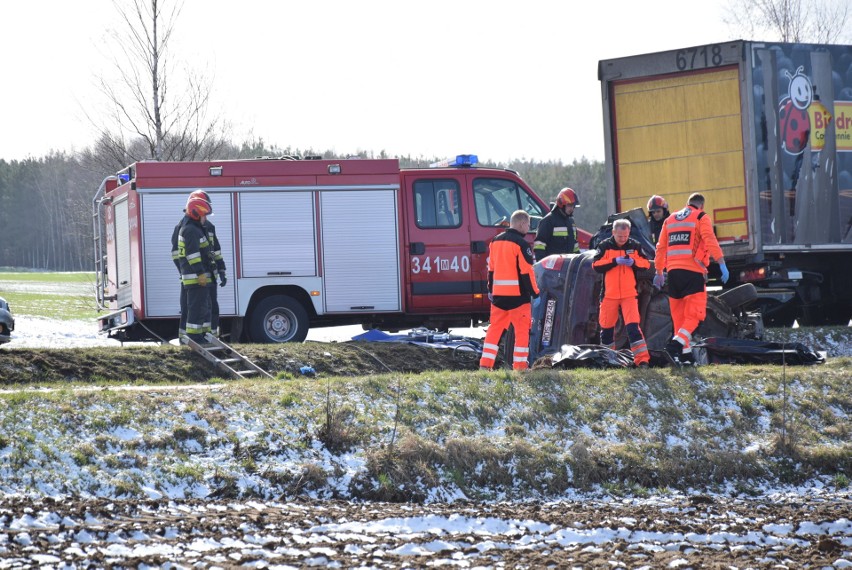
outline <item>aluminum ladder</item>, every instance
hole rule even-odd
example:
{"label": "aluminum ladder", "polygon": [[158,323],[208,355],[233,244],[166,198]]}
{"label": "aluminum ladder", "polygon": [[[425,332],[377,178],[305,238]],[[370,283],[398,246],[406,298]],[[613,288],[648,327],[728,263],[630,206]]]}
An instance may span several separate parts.
{"label": "aluminum ladder", "polygon": [[198,343],[187,337],[182,337],[181,341],[186,343],[193,351],[198,353],[220,370],[226,373],[231,377],[237,379],[244,379],[250,377],[256,377],[272,379],[274,377],[210,333],[205,333],[205,343]]}

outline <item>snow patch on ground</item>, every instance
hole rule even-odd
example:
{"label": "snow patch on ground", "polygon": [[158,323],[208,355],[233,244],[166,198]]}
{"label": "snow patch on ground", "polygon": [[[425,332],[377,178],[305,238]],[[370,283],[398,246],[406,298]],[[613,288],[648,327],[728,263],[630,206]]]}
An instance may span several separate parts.
{"label": "snow patch on ground", "polygon": [[[15,331],[11,334],[12,340],[0,348],[76,348],[108,346],[122,346],[120,342],[98,332],[97,323],[92,320],[60,320],[28,315],[15,315]],[[323,342],[345,342],[365,332],[360,325],[345,326],[317,328],[310,329],[306,341]],[[451,329],[451,334],[480,338],[485,337],[485,327]]]}

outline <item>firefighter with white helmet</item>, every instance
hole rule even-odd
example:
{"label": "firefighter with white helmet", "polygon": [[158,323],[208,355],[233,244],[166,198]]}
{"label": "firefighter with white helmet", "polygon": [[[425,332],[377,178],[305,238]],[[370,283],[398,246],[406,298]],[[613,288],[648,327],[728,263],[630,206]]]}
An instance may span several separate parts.
{"label": "firefighter with white helmet", "polygon": [[651,232],[652,243],[656,244],[662,229],[663,223],[670,215],[667,202],[661,195],[653,195],[649,200],[647,204],[647,209],[649,213],[648,220]]}
{"label": "firefighter with white helmet", "polygon": [[186,291],[186,301],[187,307],[185,325],[186,336],[197,343],[204,343],[204,334],[211,331],[211,312],[210,297],[208,285],[212,279],[209,263],[212,257],[212,249],[204,228],[206,217],[211,211],[210,202],[197,195],[190,195],[185,208],[186,220],[181,226],[178,232],[178,259],[180,266],[182,284]]}
{"label": "firefighter with white helmet", "polygon": [[550,255],[556,254],[579,253],[579,247],[576,228],[574,224],[573,216],[574,208],[580,206],[578,195],[573,189],[565,187],[557,195],[556,202],[551,210],[539,223],[534,242],[534,252],[536,261],[539,261]]}

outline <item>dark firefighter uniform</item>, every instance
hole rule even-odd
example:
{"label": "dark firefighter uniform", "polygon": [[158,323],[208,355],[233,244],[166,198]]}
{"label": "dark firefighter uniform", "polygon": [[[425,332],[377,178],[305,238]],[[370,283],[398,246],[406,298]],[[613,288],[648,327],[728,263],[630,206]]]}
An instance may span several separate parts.
{"label": "dark firefighter uniform", "polygon": [[[179,247],[179,233],[181,228],[190,218],[184,215],[178,224],[174,228],[171,240],[172,248],[172,259],[177,269],[180,277],[182,277]],[[179,336],[187,333],[186,332],[187,300],[186,293],[186,289],[181,278],[180,307]]]}
{"label": "dark firefighter uniform", "polygon": [[711,218],[701,209],[688,205],[682,210],[676,212],[665,220],[656,248],[655,266],[658,273],[666,269],[670,307],[674,331],[673,341],[680,343],[684,351],[689,349],[693,333],[706,315],[707,294],[706,289],[707,270],[711,257],[718,262],[723,263],[723,254],[713,231]]}
{"label": "dark firefighter uniform", "polygon": [[499,342],[503,332],[513,325],[515,333],[512,367],[516,370],[528,369],[529,347],[529,335],[531,323],[531,297],[537,297],[539,292],[532,267],[534,261],[531,249],[521,232],[511,227],[494,238],[489,246],[488,271],[488,290],[492,300],[490,316],[490,325],[487,331],[480,363],[480,367],[493,368],[496,360]]}
{"label": "dark firefighter uniform", "polygon": [[[226,277],[225,264],[223,258],[219,241],[216,235],[215,227],[207,218],[203,226],[210,244],[210,259],[208,263],[208,269],[218,275],[220,279],[221,286],[224,287],[226,282]],[[219,309],[216,283],[216,279],[212,279],[208,285],[211,305],[211,327],[214,335],[218,336],[219,330]]]}
{"label": "dark firefighter uniform", "polygon": [[[601,296],[599,323],[601,327],[600,339],[602,344],[615,350],[614,329],[617,322],[620,308],[636,366],[649,362],[650,358],[644,336],[639,325],[640,317],[638,306],[636,271],[650,268],[650,262],[642,252],[640,243],[629,237],[624,245],[618,245],[613,236],[599,243],[593,262],[593,268],[598,272],[604,274],[604,286]],[[617,260],[627,258],[634,260],[632,265],[620,264]]]}
{"label": "dark firefighter uniform", "polygon": [[574,224],[573,215],[566,215],[560,207],[554,206],[548,214],[540,221],[534,241],[535,260],[540,261],[549,255],[558,254],[579,253],[576,228]]}
{"label": "dark firefighter uniform", "polygon": [[670,215],[670,213],[667,209],[663,209],[663,217],[659,221],[655,219],[653,215],[649,216],[648,220],[652,237],[652,242],[655,246],[661,234],[663,224]]}
{"label": "dark firefighter uniform", "polygon": [[212,279],[208,264],[212,256],[210,243],[200,221],[189,218],[180,228],[178,234],[178,252],[182,282],[187,294],[187,315],[185,323],[186,335],[197,342],[203,342],[203,335],[211,330],[211,313],[209,289],[207,285]]}

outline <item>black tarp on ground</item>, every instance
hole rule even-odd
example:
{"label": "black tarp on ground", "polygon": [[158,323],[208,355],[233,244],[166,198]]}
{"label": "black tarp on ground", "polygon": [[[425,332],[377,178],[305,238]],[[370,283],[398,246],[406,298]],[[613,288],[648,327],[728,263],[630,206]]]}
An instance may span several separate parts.
{"label": "black tarp on ground", "polygon": [[[711,337],[694,346],[696,365],[717,364],[766,364],[807,365],[825,363],[825,355],[812,350],[800,343],[781,343],[742,339],[718,337]],[[563,368],[625,368],[634,367],[632,353],[625,349],[616,351],[601,345],[570,345],[566,344],[556,353],[539,361],[539,367],[547,366]],[[669,361],[662,352],[652,350],[650,366],[655,367],[669,366]]]}
{"label": "black tarp on ground", "polygon": [[711,337],[694,346],[699,352],[698,362],[711,364],[716,363],[743,364],[751,363],[760,364],[772,364],[803,365],[819,364],[825,362],[825,355],[814,351],[800,343],[782,343],[730,338]]}
{"label": "black tarp on ground", "polygon": [[562,346],[560,351],[553,354],[549,358],[553,367],[572,368],[580,367],[597,368],[624,368],[633,366],[633,360],[632,353],[628,350],[615,351],[602,345],[566,345]]}

